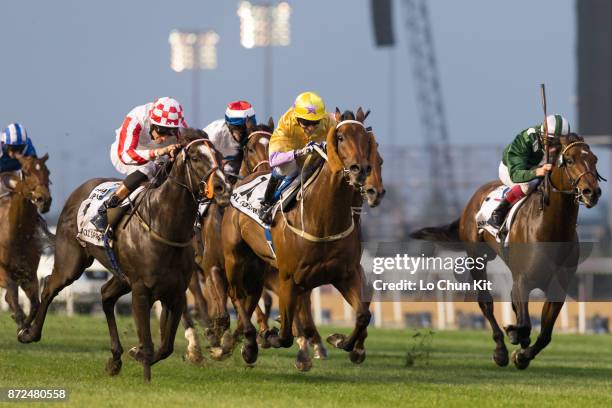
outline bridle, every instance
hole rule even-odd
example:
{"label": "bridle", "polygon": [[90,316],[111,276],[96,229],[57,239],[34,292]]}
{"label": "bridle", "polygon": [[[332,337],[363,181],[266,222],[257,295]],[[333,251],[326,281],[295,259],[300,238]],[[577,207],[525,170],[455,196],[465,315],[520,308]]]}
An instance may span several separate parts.
{"label": "bridle", "polygon": [[248,173],[251,174],[255,172],[261,165],[268,164],[269,166],[269,160],[262,160],[256,163],[256,165],[251,169],[247,160],[246,159],[247,155],[248,142],[252,137],[258,135],[262,135],[267,136],[269,140],[270,139],[272,135],[272,133],[266,131],[260,130],[253,132],[248,136],[247,141],[247,145],[244,146],[244,151],[243,155],[247,169]]}
{"label": "bridle", "polygon": [[196,139],[187,144],[182,150],[181,154],[186,167],[187,176],[189,185],[193,185],[193,170],[191,162],[186,152],[194,143],[203,143],[213,161],[211,167],[203,177],[198,181],[197,185],[203,187],[198,189],[197,193],[194,193],[190,187],[173,178],[175,177],[168,176],[169,180],[178,185],[187,189],[191,194],[195,202],[198,202],[201,197],[211,201],[214,197],[214,186],[213,184],[214,174],[219,168],[219,164],[216,157],[214,148],[211,142],[207,139]]}
{"label": "bridle", "polygon": [[26,174],[23,169],[19,171],[19,183],[13,188],[6,186],[13,192],[21,196],[25,199],[31,202],[32,204],[37,205],[35,200],[34,193],[40,188],[46,188],[48,191],[49,185],[44,183],[36,175],[30,174]]}
{"label": "bridle", "polygon": [[587,170],[581,173],[575,178],[572,177],[569,172],[565,155],[570,149],[580,145],[584,145],[589,146],[586,142],[579,140],[566,145],[561,152],[557,160],[556,167],[563,169],[565,175],[569,181],[572,189],[565,190],[555,187],[548,172],[546,176],[548,179],[553,192],[564,194],[573,195],[577,203],[584,198],[583,192],[577,186],[582,177],[588,174],[592,175],[598,181],[608,181],[600,175],[597,171]]}

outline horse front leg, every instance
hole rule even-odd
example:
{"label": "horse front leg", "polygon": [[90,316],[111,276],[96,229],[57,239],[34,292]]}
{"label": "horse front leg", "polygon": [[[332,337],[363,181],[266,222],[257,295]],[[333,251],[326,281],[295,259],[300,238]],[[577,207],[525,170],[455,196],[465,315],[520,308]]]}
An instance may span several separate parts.
{"label": "horse front leg", "polygon": [[195,324],[188,310],[186,298],[185,296],[185,302],[182,313],[182,319],[184,330],[185,328],[184,335],[188,343],[187,346],[187,351],[184,357],[186,360],[196,364],[201,362],[203,359],[203,357],[200,344],[199,337],[195,328]]}
{"label": "horse front leg", "polygon": [[142,283],[133,289],[132,300],[132,307],[134,318],[136,324],[139,341],[138,347],[134,347],[129,351],[129,355],[138,361],[142,363],[144,372],[144,378],[145,382],[151,382],[151,366],[153,358],[154,349],[150,327],[150,313],[153,302],[148,289]]}
{"label": "horse front leg", "polygon": [[532,346],[522,349],[514,351],[512,355],[513,362],[518,369],[524,369],[528,367],[531,360],[550,343],[555,322],[563,306],[564,302],[556,302],[546,301],[543,307],[541,316],[542,328],[535,342]]}
{"label": "horse front leg", "polygon": [[162,342],[159,348],[155,353],[151,362],[152,365],[170,356],[173,352],[176,334],[186,303],[185,291],[179,291],[179,294],[175,298],[167,299],[162,302],[164,312],[163,317],[160,321],[161,336]]}
{"label": "horse front leg", "polygon": [[510,341],[514,345],[519,344],[524,349],[528,347],[531,342],[530,335],[532,329],[528,306],[529,291],[522,282],[518,281],[513,284],[513,286],[511,294],[512,306],[515,313],[517,322],[516,326],[510,325],[505,328]]}
{"label": "horse front leg", "polygon": [[5,300],[9,306],[12,312],[11,316],[16,323],[18,331],[22,330],[25,326],[24,325],[26,318],[25,314],[23,310],[19,304],[18,293],[18,286],[12,279],[7,281],[6,289]]}
{"label": "horse front leg", "polygon": [[[477,297],[479,306],[483,314],[488,321],[492,329],[493,334],[492,337],[496,345],[494,352],[493,359],[496,364],[501,367],[507,366],[509,362],[508,350],[504,341],[504,334],[497,321],[494,314],[494,305],[491,293],[486,288],[478,291]],[[470,274],[475,281],[480,280],[488,280],[487,275],[486,264],[482,269],[472,268],[470,270]],[[467,254],[474,259],[480,255],[474,254]]]}
{"label": "horse front leg", "polygon": [[24,328],[30,325],[40,306],[39,292],[39,288],[38,281],[34,273],[33,279],[28,282],[24,285],[22,287],[25,293],[29,300],[30,304],[30,309],[27,317],[24,323]]}
{"label": "horse front leg", "polygon": [[[272,347],[277,348],[289,348],[292,346],[294,338],[293,333],[293,323],[297,305],[298,295],[298,291],[296,286],[292,279],[280,280],[278,298],[279,296],[279,301],[280,323],[281,325],[278,337],[273,336],[269,338]],[[281,273],[280,276],[288,276]]]}
{"label": "horse front leg", "polygon": [[[349,337],[337,333],[328,336],[327,341],[335,347],[350,352],[349,356],[352,362],[358,364],[362,363],[365,359],[366,355],[364,344],[365,339],[367,336],[367,327],[371,319],[371,314],[369,310],[370,301],[362,298],[363,290],[362,283],[363,269],[359,265],[360,273],[352,273],[350,279],[335,282],[334,285],[340,292],[348,303],[352,306],[356,313],[355,328]],[[356,345],[360,346],[357,349]]]}

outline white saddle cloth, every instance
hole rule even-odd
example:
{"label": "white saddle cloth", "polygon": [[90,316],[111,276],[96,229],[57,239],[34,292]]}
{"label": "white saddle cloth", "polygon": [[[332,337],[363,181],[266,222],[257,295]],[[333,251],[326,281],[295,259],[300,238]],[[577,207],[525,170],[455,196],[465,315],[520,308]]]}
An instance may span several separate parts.
{"label": "white saddle cloth", "polygon": [[[484,230],[488,232],[496,238],[498,242],[500,242],[499,231],[487,223],[493,212],[502,200],[509,187],[502,185],[490,192],[483,202],[482,206],[475,216],[480,234]],[[524,197],[513,205],[500,229],[504,229],[506,231],[510,231],[514,216],[516,212],[523,203],[526,197]],[[504,245],[508,246],[508,238],[510,234],[505,234]]]}

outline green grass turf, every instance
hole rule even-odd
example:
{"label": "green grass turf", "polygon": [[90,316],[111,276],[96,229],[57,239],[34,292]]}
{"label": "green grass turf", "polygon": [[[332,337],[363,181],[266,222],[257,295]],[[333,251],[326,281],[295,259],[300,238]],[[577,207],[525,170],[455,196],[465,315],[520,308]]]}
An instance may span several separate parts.
{"label": "green grass turf", "polygon": [[[612,336],[555,335],[551,344],[524,372],[513,367],[497,368],[492,361],[493,342],[488,331],[439,332],[434,334],[431,354],[427,364],[422,358],[411,368],[405,368],[405,355],[414,343],[412,330],[390,330],[370,329],[367,343],[367,359],[361,366],[352,365],[344,351],[331,350],[327,361],[315,360],[313,370],[301,374],[293,366],[296,350],[261,350],[255,368],[245,368],[238,352],[224,362],[207,361],[200,367],[182,361],[185,343],[181,330],[178,335],[174,355],[152,367],[152,384],[143,384],[141,366],[124,355],[123,370],[119,376],[111,378],[104,373],[104,364],[110,355],[107,328],[103,317],[67,317],[50,314],[40,344],[21,345],[16,341],[15,326],[7,313],[0,312],[0,387],[66,387],[71,391],[67,406],[129,406],[166,408],[173,406],[248,407],[347,406],[510,406],[612,406]],[[118,321],[121,338],[125,351],[137,343],[132,318],[123,318]],[[321,327],[324,337],[332,333],[332,328]]]}

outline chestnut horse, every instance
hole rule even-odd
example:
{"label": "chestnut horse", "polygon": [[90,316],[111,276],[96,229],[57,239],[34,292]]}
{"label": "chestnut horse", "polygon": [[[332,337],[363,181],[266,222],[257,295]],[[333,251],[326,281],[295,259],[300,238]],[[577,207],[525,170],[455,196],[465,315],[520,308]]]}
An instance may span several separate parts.
{"label": "chestnut horse", "polygon": [[[143,364],[145,381],[150,381],[152,364],[168,357],[173,351],[175,335],[184,308],[186,291],[193,270],[194,254],[191,245],[193,230],[197,209],[197,199],[201,194],[214,195],[216,202],[221,205],[229,204],[230,186],[219,164],[222,158],[208,140],[201,138],[206,135],[200,130],[184,130],[181,152],[177,157],[166,180],[160,187],[150,189],[143,194],[141,204],[134,212],[134,216],[122,222],[115,232],[114,249],[117,261],[130,282],[113,277],[102,288],[103,307],[110,332],[112,357],[107,361],[106,370],[111,376],[120,373],[123,349],[120,343],[114,313],[114,307],[119,297],[132,291],[132,308],[139,338],[139,347],[131,350],[131,355]],[[43,325],[47,310],[53,298],[65,287],[75,281],[92,262],[96,259],[110,270],[112,266],[105,249],[88,244],[83,248],[75,238],[77,233],[76,214],[81,203],[98,184],[110,180],[98,178],[85,182],[71,194],[59,218],[54,269],[44,285],[41,305],[32,326],[21,331],[18,339],[25,343],[40,340]],[[156,299],[162,302],[162,312],[160,320],[161,347],[154,353],[150,327],[150,310]]]}
{"label": "chestnut horse", "polygon": [[[311,291],[306,291],[300,298],[296,311],[296,316],[294,320],[294,333],[297,338],[297,342],[302,353],[308,353],[309,344],[313,346],[315,359],[326,359],[327,351],[316,328],[312,314],[311,301]],[[372,171],[366,178],[365,184],[361,189],[360,194],[354,193],[354,209],[360,208],[365,200],[370,208],[377,207],[386,193],[382,179],[382,168],[383,160],[378,151],[378,144],[374,143],[371,152]],[[265,289],[262,295],[265,307],[265,312],[256,306],[257,320],[259,327],[258,342],[262,348],[269,347],[269,341],[265,338],[275,334],[275,332],[268,333],[269,327],[267,321],[269,317],[272,300],[267,290],[278,294],[279,285],[277,269],[268,266],[264,273],[264,281]],[[340,120],[354,120],[355,116],[349,110],[341,116]],[[354,216],[356,225],[360,224],[360,211],[355,211]],[[301,368],[307,368],[303,363]]]}
{"label": "chestnut horse", "polygon": [[[281,328],[278,337],[273,337],[271,342],[274,347],[290,347],[293,342],[292,324],[300,296],[318,286],[331,283],[336,287],[357,312],[356,327],[348,338],[340,334],[331,335],[327,340],[337,347],[350,352],[351,360],[360,364],[365,358],[364,342],[367,335],[367,326],[370,320],[369,301],[362,293],[364,278],[363,270],[360,264],[361,246],[358,227],[356,230],[352,208],[355,191],[360,191],[367,175],[371,172],[370,153],[375,142],[363,124],[365,114],[360,107],[356,120],[341,121],[340,111],[336,110],[337,125],[327,133],[327,155],[318,152],[314,162],[322,168],[313,182],[302,191],[300,202],[286,214],[279,212],[271,228],[273,241],[276,246],[276,259],[272,254],[263,236],[263,230],[252,220],[232,207],[227,209],[222,222],[222,232],[226,271],[230,292],[240,318],[244,323],[245,344],[242,349],[242,357],[248,365],[256,362],[258,351],[255,328],[249,320],[260,298],[264,283],[263,272],[266,263],[279,270],[279,296]],[[311,361],[307,354],[299,352],[296,366],[300,369],[308,369]]]}
{"label": "chestnut horse", "polygon": [[[556,319],[564,303],[567,287],[577,268],[578,250],[578,238],[575,231],[580,201],[590,208],[596,205],[601,193],[598,182],[600,178],[596,168],[597,159],[586,142],[579,135],[572,134],[559,138],[557,161],[549,175],[551,188],[548,204],[542,205],[543,183],[538,194],[531,194],[517,211],[509,233],[509,248],[502,248],[488,231],[479,235],[475,217],[488,193],[500,185],[499,181],[490,182],[478,189],[466,206],[460,219],[446,226],[420,229],[412,234],[413,238],[444,242],[466,242],[468,255],[475,258],[485,256],[490,261],[498,254],[510,269],[513,279],[513,286],[511,294],[512,304],[518,324],[507,326],[506,332],[512,344],[520,344],[520,348],[512,353],[512,361],[518,369],[525,369],[536,355],[549,344]],[[498,366],[506,366],[509,361],[503,333],[498,324],[493,313],[493,300],[489,291],[483,290],[478,293],[479,306],[491,325],[496,346],[494,360]],[[534,344],[530,345],[531,324],[528,309],[529,293],[536,288],[543,290],[547,299],[542,310],[541,331]],[[473,280],[487,279],[486,266],[483,270],[471,269]]]}
{"label": "chestnut horse", "polygon": [[[201,246],[195,242],[196,255],[196,266],[190,282],[189,289],[193,296],[196,304],[196,309],[211,347],[210,352],[211,358],[216,359],[227,357],[233,348],[234,339],[224,329],[229,326],[229,315],[227,311],[227,283],[221,241],[221,225],[224,209],[212,202],[203,218],[200,232]],[[247,141],[243,149],[243,160],[239,176],[244,177],[254,172],[269,172],[268,153],[268,143],[275,125],[271,117],[266,124],[254,125],[251,121],[247,121],[246,131]],[[193,362],[199,362],[202,358],[198,337],[191,318],[186,310],[183,317],[183,324],[185,328],[185,336],[188,341],[188,349],[186,358]],[[203,288],[200,284],[201,279],[204,283]],[[218,316],[210,320],[209,316]]]}
{"label": "chestnut horse", "polygon": [[[45,154],[42,158],[30,157],[17,157],[21,165],[21,172],[9,172],[1,174],[0,183],[5,185],[7,191],[0,196],[0,287],[5,288],[7,292],[5,298],[13,314],[12,316],[20,330],[30,324],[39,306],[39,288],[37,274],[43,243],[40,228],[47,228],[42,226],[38,211],[45,213],[49,211],[52,199],[49,189],[49,171],[45,164],[49,156]],[[18,287],[23,289],[30,302],[30,308],[27,318],[18,302]]]}

